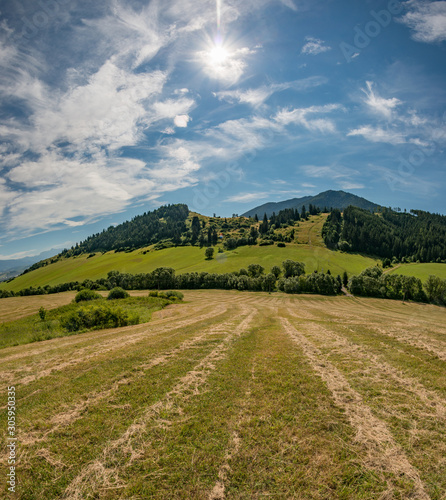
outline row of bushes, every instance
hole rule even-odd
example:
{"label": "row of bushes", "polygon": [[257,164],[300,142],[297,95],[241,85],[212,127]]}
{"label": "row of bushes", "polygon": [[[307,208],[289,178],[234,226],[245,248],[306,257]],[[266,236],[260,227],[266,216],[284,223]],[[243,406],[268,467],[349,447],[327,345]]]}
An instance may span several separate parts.
{"label": "row of bushes", "polygon": [[395,274],[392,275],[383,273],[382,269],[376,266],[366,269],[357,276],[353,276],[349,282],[349,290],[354,295],[392,299],[411,300],[419,302],[429,302],[441,305],[446,305],[446,280],[440,278],[436,276],[429,276],[423,287],[421,280],[412,276],[407,276]]}
{"label": "row of bushes", "polygon": [[[81,283],[76,282],[69,284],[70,289],[90,289],[81,293],[89,297],[93,290],[112,290],[111,298],[118,298],[113,291],[117,286],[123,289],[120,293],[126,293],[125,290],[205,289],[230,289],[252,291],[273,291],[278,290],[288,293],[313,293],[327,295],[341,294],[342,282],[340,275],[333,277],[328,270],[327,274],[315,272],[305,276],[305,267],[303,263],[287,260],[282,263],[282,267],[275,266],[266,275],[264,268],[257,264],[252,264],[246,269],[224,274],[201,272],[186,273],[176,276],[174,269],[165,267],[155,269],[153,272],[133,275],[116,271],[109,272],[107,277],[95,281],[87,280]],[[353,276],[348,283],[349,291],[355,295],[446,304],[446,280],[431,276],[424,287],[418,278],[408,276],[383,274],[382,269],[376,266],[367,269],[357,276]],[[34,289],[30,288],[21,291],[16,295],[29,295],[38,293],[57,293],[62,285]],[[2,296],[10,296],[12,292],[2,292]],[[154,292],[162,296],[162,292]],[[348,282],[346,275],[344,283]],[[180,292],[165,292],[171,294]]]}

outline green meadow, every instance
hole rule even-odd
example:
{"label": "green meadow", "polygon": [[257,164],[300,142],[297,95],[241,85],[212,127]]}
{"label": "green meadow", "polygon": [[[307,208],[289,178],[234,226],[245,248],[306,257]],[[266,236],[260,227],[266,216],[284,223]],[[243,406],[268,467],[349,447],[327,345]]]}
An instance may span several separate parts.
{"label": "green meadow", "polygon": [[446,280],[446,264],[442,263],[412,263],[410,264],[403,264],[398,267],[393,268],[389,273],[392,274],[399,274],[407,276],[413,276],[419,279],[424,282],[428,277],[430,275],[434,275]]}
{"label": "green meadow", "polygon": [[178,274],[189,272],[206,272],[223,273],[236,271],[253,263],[261,264],[268,272],[273,265],[280,266],[284,260],[289,259],[305,262],[307,273],[316,270],[320,272],[330,270],[333,275],[342,274],[345,270],[350,275],[359,273],[367,267],[375,265],[378,261],[364,256],[331,251],[324,247],[305,244],[288,244],[283,249],[275,246],[264,246],[240,247],[234,250],[221,253],[216,251],[212,260],[205,260],[205,249],[191,246],[157,250],[141,249],[128,253],[113,253],[97,254],[90,258],[86,255],[64,259],[21,276],[8,283],[0,283],[0,289],[17,291],[32,286],[54,285],[72,281],[94,280],[105,277],[112,270],[133,274],[150,272],[159,267],[173,267]]}

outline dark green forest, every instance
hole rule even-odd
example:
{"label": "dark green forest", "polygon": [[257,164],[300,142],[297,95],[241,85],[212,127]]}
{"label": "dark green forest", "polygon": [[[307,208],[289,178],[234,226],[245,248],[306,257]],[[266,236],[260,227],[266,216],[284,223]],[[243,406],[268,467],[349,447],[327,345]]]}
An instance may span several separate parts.
{"label": "dark green forest", "polygon": [[163,206],[158,209],[151,212],[147,212],[121,224],[116,226],[112,226],[102,232],[93,235],[69,250],[63,250],[62,255],[67,256],[78,255],[82,253],[131,250],[157,243],[163,240],[170,240],[175,244],[181,243],[181,236],[186,230],[186,220],[189,215],[189,208],[184,204],[171,205]]}
{"label": "dark green forest", "polygon": [[385,263],[390,265],[390,261],[411,262],[441,262],[446,261],[446,216],[431,213],[419,210],[412,210],[408,213],[402,213],[386,208],[377,213],[374,213],[352,206],[345,209],[343,214],[338,210],[332,210],[323,226],[322,235],[328,248],[351,252],[362,253],[381,257]]}

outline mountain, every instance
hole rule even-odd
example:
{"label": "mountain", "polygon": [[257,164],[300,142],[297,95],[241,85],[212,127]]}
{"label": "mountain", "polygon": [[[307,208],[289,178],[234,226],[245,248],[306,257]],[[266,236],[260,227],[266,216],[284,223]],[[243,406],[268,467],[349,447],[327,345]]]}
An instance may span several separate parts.
{"label": "mountain", "polygon": [[314,196],[307,196],[300,198],[295,198],[279,202],[272,202],[261,205],[241,214],[246,217],[254,217],[256,214],[260,220],[266,212],[268,219],[275,211],[276,215],[281,210],[289,208],[301,210],[304,204],[308,210],[309,203],[322,209],[325,207],[329,208],[336,208],[342,210],[350,205],[367,210],[373,211],[380,206],[356,195],[342,191],[329,190]]}
{"label": "mountain", "polygon": [[50,249],[39,254],[39,255],[15,259],[0,260],[0,281],[4,281],[19,275],[26,269],[32,265],[44,259],[46,259],[56,254],[61,249]]}

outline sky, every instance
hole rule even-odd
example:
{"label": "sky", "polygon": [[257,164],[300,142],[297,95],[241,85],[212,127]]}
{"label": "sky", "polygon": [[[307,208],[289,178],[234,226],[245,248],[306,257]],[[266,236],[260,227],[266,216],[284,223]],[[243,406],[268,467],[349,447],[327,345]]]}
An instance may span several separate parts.
{"label": "sky", "polygon": [[65,249],[101,230],[168,203],[187,203],[190,209],[206,215],[232,216],[267,202],[317,194],[328,189],[349,191],[381,205],[445,213],[446,81],[446,1],[268,0],[97,0],[2,0],[0,7],[0,260],[35,255],[52,248]]}

